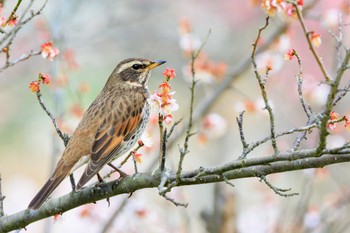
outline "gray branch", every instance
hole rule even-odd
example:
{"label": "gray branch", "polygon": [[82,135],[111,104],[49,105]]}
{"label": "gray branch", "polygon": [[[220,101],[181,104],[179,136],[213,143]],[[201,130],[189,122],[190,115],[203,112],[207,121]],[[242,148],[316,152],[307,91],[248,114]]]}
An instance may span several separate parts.
{"label": "gray branch", "polygon": [[[218,166],[207,168],[198,168],[198,169],[181,173],[181,181],[175,186],[181,186],[211,183],[224,181],[224,177],[229,180],[252,177],[259,177],[274,173],[278,173],[302,169],[323,167],[327,165],[341,163],[350,161],[350,146],[331,149],[326,149],[322,151],[322,156],[317,156],[318,153],[316,149],[310,150],[305,150],[297,152],[281,154],[277,157],[273,155],[265,157],[240,160]],[[148,173],[140,173],[134,176],[124,178],[117,183],[114,181],[100,185],[86,188],[78,192],[73,192],[58,198],[48,200],[42,207],[37,210],[24,210],[20,212],[0,218],[0,233],[23,228],[34,222],[54,215],[63,213],[79,206],[122,194],[134,192],[141,189],[158,187],[161,181],[161,173],[154,174]],[[168,182],[172,183],[176,182],[176,173],[172,172],[168,178]]]}

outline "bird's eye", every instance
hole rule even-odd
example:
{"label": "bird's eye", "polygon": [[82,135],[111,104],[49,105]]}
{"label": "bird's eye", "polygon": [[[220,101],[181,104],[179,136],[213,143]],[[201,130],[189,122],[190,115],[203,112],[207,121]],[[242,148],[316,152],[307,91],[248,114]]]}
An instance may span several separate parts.
{"label": "bird's eye", "polygon": [[137,70],[141,68],[141,65],[137,64],[134,64],[132,67],[132,69]]}

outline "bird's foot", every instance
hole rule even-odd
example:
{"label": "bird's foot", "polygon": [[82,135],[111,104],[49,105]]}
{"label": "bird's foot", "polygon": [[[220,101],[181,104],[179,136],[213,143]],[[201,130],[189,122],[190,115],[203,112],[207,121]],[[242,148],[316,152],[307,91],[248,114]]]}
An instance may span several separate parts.
{"label": "bird's foot", "polygon": [[115,166],[111,163],[109,163],[107,164],[115,170],[115,171],[119,173],[121,179],[122,178],[123,178],[128,176],[130,176]]}
{"label": "bird's foot", "polygon": [[76,186],[73,174],[74,173],[70,174],[69,178],[70,176],[70,180],[73,193],[74,192],[76,191]]}

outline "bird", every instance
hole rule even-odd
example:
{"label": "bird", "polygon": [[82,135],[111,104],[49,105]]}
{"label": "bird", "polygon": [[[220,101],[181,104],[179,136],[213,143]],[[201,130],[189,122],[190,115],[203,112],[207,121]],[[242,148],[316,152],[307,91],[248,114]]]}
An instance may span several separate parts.
{"label": "bird", "polygon": [[38,209],[46,200],[61,182],[78,168],[86,163],[88,163],[76,187],[76,192],[80,189],[107,164],[126,153],[139,139],[145,128],[149,118],[150,108],[148,101],[149,96],[148,83],[152,69],[165,63],[167,61],[159,60],[154,61],[142,58],[130,58],[120,62],[112,72],[102,90],[83,115],[82,119],[73,133],[67,144],[65,149],[52,175],[29,204],[28,209]]}

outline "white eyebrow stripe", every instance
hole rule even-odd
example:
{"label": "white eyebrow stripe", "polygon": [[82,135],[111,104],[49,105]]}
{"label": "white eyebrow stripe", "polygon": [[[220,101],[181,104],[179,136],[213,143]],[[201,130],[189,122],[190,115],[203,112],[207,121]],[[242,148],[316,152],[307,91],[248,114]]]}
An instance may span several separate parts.
{"label": "white eyebrow stripe", "polygon": [[133,65],[136,64],[141,64],[142,66],[142,63],[137,61],[132,61],[128,62],[124,64],[121,65],[117,71],[117,73],[119,73],[129,68]]}

